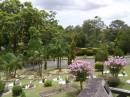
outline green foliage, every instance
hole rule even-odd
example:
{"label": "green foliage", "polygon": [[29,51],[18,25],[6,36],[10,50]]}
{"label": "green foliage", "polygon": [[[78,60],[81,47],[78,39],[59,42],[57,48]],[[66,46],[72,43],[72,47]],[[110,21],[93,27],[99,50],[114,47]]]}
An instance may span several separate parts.
{"label": "green foliage", "polygon": [[76,53],[77,56],[84,56],[82,55],[92,56],[96,54],[96,52],[100,49],[98,48],[77,48]]}
{"label": "green foliage", "polygon": [[70,80],[67,78],[65,78],[65,80],[66,84],[70,83]]}
{"label": "green foliage", "polygon": [[119,46],[123,51],[125,54],[130,53],[130,45],[127,44],[130,42],[130,27],[126,29],[122,31],[122,32],[119,37],[119,40],[117,41]]}
{"label": "green foliage", "polygon": [[22,92],[21,96],[19,97],[26,97],[25,92]]}
{"label": "green foliage", "polygon": [[108,52],[105,50],[100,50],[96,53],[95,57],[95,61],[101,61],[102,62],[108,59]]}
{"label": "green foliage", "polygon": [[5,84],[4,82],[0,80],[0,94],[4,92]]}
{"label": "green foliage", "polygon": [[124,56],[124,52],[119,48],[116,48],[114,52],[114,56]]}
{"label": "green foliage", "polygon": [[110,87],[115,87],[119,86],[121,82],[120,83],[120,79],[116,78],[112,78],[114,77],[110,78],[112,77],[108,78],[108,80],[107,81]]}
{"label": "green foliage", "polygon": [[14,86],[12,89],[12,93],[13,97],[15,97],[20,96],[23,92],[22,87],[20,86]]}
{"label": "green foliage", "polygon": [[95,65],[95,69],[98,71],[103,71],[104,67],[103,63],[99,62],[96,62]]}
{"label": "green foliage", "polygon": [[51,87],[52,85],[52,80],[47,80],[44,82],[44,86],[47,87]]}
{"label": "green foliage", "polygon": [[87,71],[81,71],[83,72],[78,71],[80,72],[77,72],[76,79],[76,81],[81,81],[82,82],[86,80],[87,73],[85,72]]}
{"label": "green foliage", "polygon": [[18,69],[21,69],[23,67],[22,60],[22,55],[20,54],[16,56],[14,53],[7,53],[1,56],[1,62],[3,70],[5,70],[7,74],[6,78],[7,77],[8,78],[11,72],[12,74],[13,72],[13,77],[15,77],[16,73],[17,68]]}

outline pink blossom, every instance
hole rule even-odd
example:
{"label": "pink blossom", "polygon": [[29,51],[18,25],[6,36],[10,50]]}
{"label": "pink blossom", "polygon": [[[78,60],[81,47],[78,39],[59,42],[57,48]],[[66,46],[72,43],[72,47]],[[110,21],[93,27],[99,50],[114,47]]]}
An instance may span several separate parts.
{"label": "pink blossom", "polygon": [[72,74],[73,73],[75,76],[77,72],[79,71],[82,72],[80,71],[85,71],[89,74],[92,74],[93,72],[93,67],[91,63],[87,61],[79,60],[73,60],[72,64],[69,65],[69,68]]}
{"label": "pink blossom", "polygon": [[113,57],[111,57],[111,58],[107,60],[109,61],[105,61],[105,65],[109,67],[118,66],[123,67],[127,65],[127,62],[125,58],[117,56]]}

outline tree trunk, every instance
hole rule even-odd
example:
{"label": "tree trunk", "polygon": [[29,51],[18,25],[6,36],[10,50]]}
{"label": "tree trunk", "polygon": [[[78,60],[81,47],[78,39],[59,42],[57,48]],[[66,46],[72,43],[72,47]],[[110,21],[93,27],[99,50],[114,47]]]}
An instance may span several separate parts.
{"label": "tree trunk", "polygon": [[41,76],[42,78],[43,69],[42,62],[41,65]]}
{"label": "tree trunk", "polygon": [[36,63],[32,62],[31,61],[32,68],[33,66],[32,70],[34,70],[34,64]]}
{"label": "tree trunk", "polygon": [[42,77],[42,64],[39,64],[40,68],[39,74],[40,72],[40,77]]}
{"label": "tree trunk", "polygon": [[68,57],[68,65],[72,64],[71,63],[71,60],[69,56]]}
{"label": "tree trunk", "polygon": [[60,60],[58,56],[57,61],[57,69],[59,69],[59,60]]}
{"label": "tree trunk", "polygon": [[39,75],[40,77],[41,75],[41,69],[40,64],[38,64],[39,70],[38,69]]}
{"label": "tree trunk", "polygon": [[80,81],[80,89],[83,90],[83,81]]}
{"label": "tree trunk", "polygon": [[14,76],[13,76],[15,79],[16,75],[16,67],[14,71]]}
{"label": "tree trunk", "polygon": [[44,70],[47,70],[47,60],[45,58],[44,63]]}
{"label": "tree trunk", "polygon": [[16,53],[17,47],[17,36],[18,35],[14,34],[13,45],[13,52]]}
{"label": "tree trunk", "polygon": [[59,57],[59,72],[61,72],[61,57]]}

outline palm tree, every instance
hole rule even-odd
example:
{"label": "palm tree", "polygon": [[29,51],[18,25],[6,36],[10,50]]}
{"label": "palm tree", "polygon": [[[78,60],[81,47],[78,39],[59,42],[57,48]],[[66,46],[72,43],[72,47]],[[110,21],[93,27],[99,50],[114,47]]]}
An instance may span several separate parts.
{"label": "palm tree", "polygon": [[6,54],[1,56],[0,58],[1,62],[1,65],[3,70],[6,74],[6,78],[7,80],[9,76],[12,75],[13,75],[14,78],[16,76],[16,72],[18,69],[22,69],[23,66],[22,61],[22,55],[20,55],[20,54],[16,56],[15,54],[11,53],[6,53]]}

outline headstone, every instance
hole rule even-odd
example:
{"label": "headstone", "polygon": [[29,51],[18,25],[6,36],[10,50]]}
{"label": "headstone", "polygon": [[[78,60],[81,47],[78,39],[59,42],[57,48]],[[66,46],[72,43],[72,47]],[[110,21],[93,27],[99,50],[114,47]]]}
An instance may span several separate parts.
{"label": "headstone", "polygon": [[15,85],[20,85],[20,80],[18,79],[17,78],[14,82]]}
{"label": "headstone", "polygon": [[130,84],[130,80],[127,80],[126,83]]}
{"label": "headstone", "polygon": [[82,90],[78,96],[79,97],[113,97],[111,92],[108,86],[104,80],[100,79],[90,79],[89,81],[88,79],[87,87],[83,90]]}

